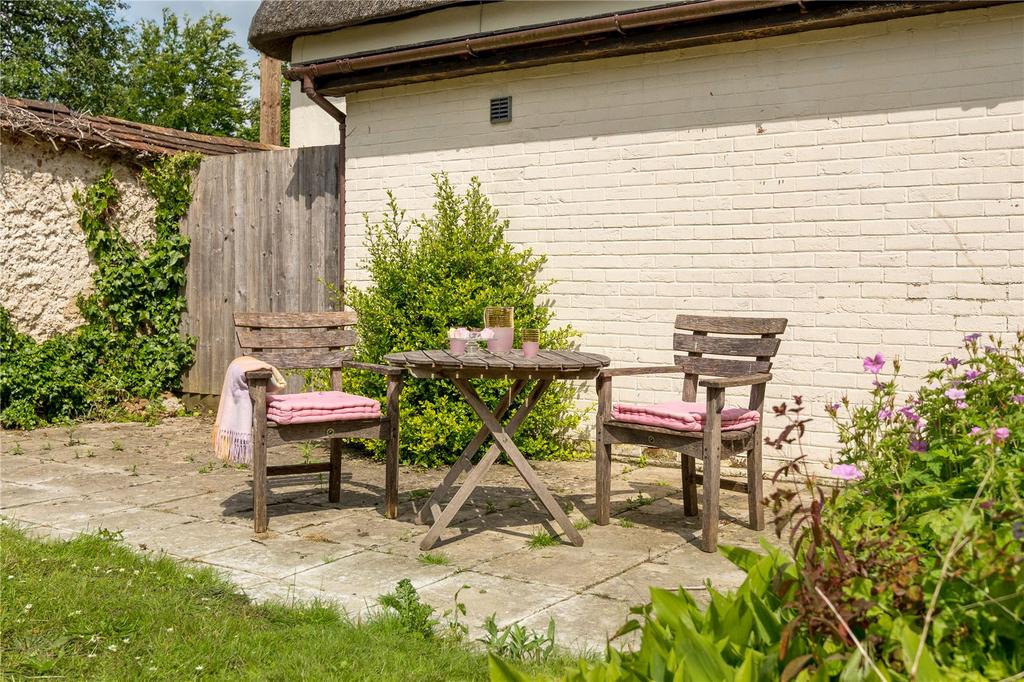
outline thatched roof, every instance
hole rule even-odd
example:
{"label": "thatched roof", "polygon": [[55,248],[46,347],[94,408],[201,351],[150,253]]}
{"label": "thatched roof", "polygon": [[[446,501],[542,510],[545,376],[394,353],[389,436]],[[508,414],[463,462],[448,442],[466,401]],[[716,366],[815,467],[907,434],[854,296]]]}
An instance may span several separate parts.
{"label": "thatched roof", "polygon": [[267,55],[284,60],[290,60],[292,40],[299,36],[326,32],[360,24],[414,14],[450,5],[461,4],[460,0],[263,0],[252,19],[248,36],[249,42],[254,48]]}
{"label": "thatched roof", "polygon": [[55,145],[72,146],[81,149],[102,149],[132,157],[143,157],[188,152],[196,152],[206,155],[219,155],[279,149],[280,147],[234,138],[194,133],[104,116],[93,116],[75,112],[61,105],[35,100],[0,97],[0,128],[3,132],[42,140]]}

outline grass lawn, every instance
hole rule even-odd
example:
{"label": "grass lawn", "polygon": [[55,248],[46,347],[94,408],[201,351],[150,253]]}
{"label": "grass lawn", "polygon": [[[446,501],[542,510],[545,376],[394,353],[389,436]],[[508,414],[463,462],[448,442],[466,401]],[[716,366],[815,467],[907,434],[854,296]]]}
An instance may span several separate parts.
{"label": "grass lawn", "polygon": [[[429,638],[403,630],[397,619],[381,616],[357,624],[327,604],[293,607],[253,604],[211,570],[182,565],[168,558],[151,559],[137,554],[108,537],[86,535],[67,542],[38,541],[0,524],[0,607],[0,661],[5,679],[55,675],[67,679],[193,679],[204,678],[280,680],[321,679],[366,680],[486,680],[488,662],[483,651],[439,638]],[[552,673],[568,661],[548,664]]]}

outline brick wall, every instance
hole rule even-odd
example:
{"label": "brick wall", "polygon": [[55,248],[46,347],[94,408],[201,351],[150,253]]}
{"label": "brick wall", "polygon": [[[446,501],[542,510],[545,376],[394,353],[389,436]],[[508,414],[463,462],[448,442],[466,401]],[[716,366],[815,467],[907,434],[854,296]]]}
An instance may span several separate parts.
{"label": "brick wall", "polygon": [[[775,402],[798,392],[814,404],[807,452],[825,460],[835,439],[821,407],[849,389],[855,399],[868,384],[860,358],[876,352],[903,357],[906,374],[919,375],[973,331],[1005,333],[1024,327],[1024,224],[1021,207],[1024,172],[1024,5],[966,11],[673,52],[537,68],[358,93],[349,96],[349,274],[354,284],[365,284],[362,213],[380,214],[389,187],[412,216],[430,209],[432,171],[447,170],[458,184],[475,174],[511,224],[508,238],[547,255],[558,319],[584,332],[584,348],[609,354],[617,365],[671,362],[671,320],[677,311],[786,316],[790,321],[768,399]],[[670,399],[679,393],[675,379],[618,379],[617,397],[626,400]],[[501,94],[513,97],[513,122],[494,126],[487,121],[488,100]]]}

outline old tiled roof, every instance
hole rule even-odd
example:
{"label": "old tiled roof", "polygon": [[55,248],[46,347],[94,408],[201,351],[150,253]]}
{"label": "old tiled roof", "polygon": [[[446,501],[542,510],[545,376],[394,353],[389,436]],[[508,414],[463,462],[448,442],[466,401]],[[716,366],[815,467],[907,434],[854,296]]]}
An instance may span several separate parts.
{"label": "old tiled roof", "polygon": [[465,3],[459,0],[263,0],[252,19],[248,36],[249,42],[253,47],[263,53],[282,60],[289,60],[291,56],[291,45],[294,38],[303,35],[321,33],[369,22],[414,14],[446,6]]}
{"label": "old tiled roof", "polygon": [[194,133],[104,116],[94,116],[77,113],[61,105],[35,100],[0,97],[0,130],[84,149],[105,149],[133,156],[167,155],[182,152],[196,152],[206,155],[220,155],[279,149],[275,146],[228,137]]}

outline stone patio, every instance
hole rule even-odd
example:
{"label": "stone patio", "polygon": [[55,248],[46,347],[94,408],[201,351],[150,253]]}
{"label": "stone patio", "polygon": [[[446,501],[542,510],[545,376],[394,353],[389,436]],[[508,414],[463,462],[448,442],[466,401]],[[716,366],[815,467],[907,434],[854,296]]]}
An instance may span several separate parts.
{"label": "stone patio", "polygon": [[[258,537],[252,532],[249,472],[214,460],[210,446],[211,422],[197,418],[176,418],[154,426],[139,424],[95,424],[2,434],[0,466],[0,513],[35,534],[65,538],[90,529],[122,530],[126,545],[215,567],[255,600],[332,600],[353,615],[364,614],[402,578],[409,578],[425,600],[442,610],[452,608],[457,590],[474,637],[485,618],[494,613],[500,626],[515,622],[540,630],[554,617],[559,645],[578,650],[600,649],[627,617],[630,606],[646,602],[649,586],[686,587],[698,601],[707,601],[706,579],[719,589],[732,589],[744,576],[720,554],[709,555],[698,550],[699,524],[683,517],[677,467],[613,465],[613,524],[583,528],[584,546],[527,547],[530,534],[543,529],[555,532],[512,467],[496,465],[432,553],[448,563],[424,563],[418,544],[427,527],[413,524],[414,510],[440,480],[444,472],[404,467],[400,474],[401,516],[393,521],[382,516],[384,466],[354,455],[345,459],[342,503],[328,504],[325,481],[315,474],[271,479],[270,532]],[[540,476],[577,521],[593,516],[593,461],[535,464]],[[771,532],[755,533],[745,527],[746,495],[722,491],[721,543],[757,548],[760,539],[773,540]],[[327,455],[321,448],[305,453],[299,447],[271,450],[271,461],[302,461],[304,454],[320,459]]]}

